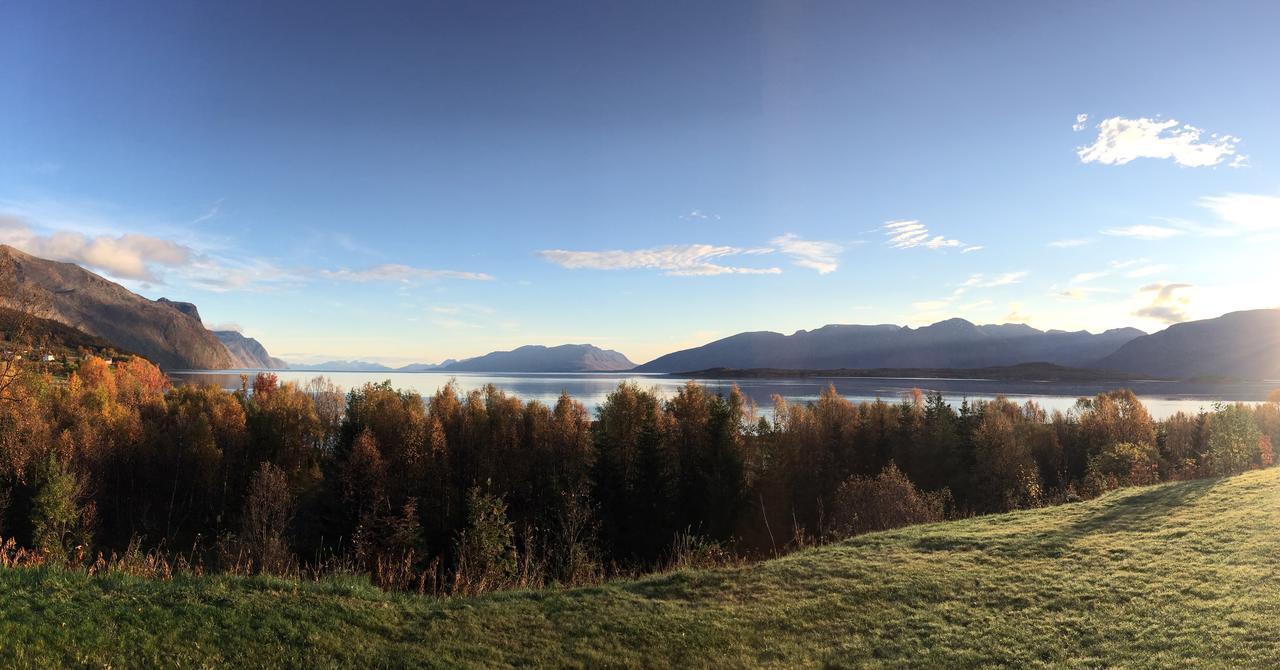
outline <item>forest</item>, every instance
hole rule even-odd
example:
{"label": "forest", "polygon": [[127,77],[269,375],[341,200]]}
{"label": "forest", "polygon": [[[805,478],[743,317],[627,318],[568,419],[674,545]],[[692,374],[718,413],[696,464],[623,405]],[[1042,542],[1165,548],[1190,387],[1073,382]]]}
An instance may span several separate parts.
{"label": "forest", "polygon": [[463,393],[451,382],[429,397],[374,383],[345,392],[321,377],[299,387],[262,372],[232,393],[213,386],[172,386],[160,370],[139,356],[112,362],[87,355],[67,379],[15,369],[0,391],[0,563],[56,565],[93,572],[280,574],[314,578],[337,573],[365,574],[381,588],[443,594],[586,584],[668,568],[760,559],[866,532],[911,524],[1078,501],[1120,487],[1230,474],[1272,465],[1280,428],[1280,393],[1259,404],[1219,404],[1209,411],[1155,421],[1132,392],[1122,390],[1080,399],[1069,413],[999,399],[950,405],[939,395],[916,392],[895,400],[852,404],[829,387],[815,402],[791,405],[777,398],[771,412],[762,413],[735,390],[720,396],[691,381],[669,398],[633,384],[621,383],[594,414],[565,394],[552,406],[513,397],[493,387]]}

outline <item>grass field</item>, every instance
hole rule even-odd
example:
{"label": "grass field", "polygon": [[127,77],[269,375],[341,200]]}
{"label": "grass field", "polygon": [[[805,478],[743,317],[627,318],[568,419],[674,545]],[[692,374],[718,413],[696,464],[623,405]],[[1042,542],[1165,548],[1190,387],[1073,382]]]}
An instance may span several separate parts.
{"label": "grass field", "polygon": [[277,580],[218,577],[160,582],[32,569],[0,571],[0,666],[456,667],[505,665],[695,667],[715,666],[938,667],[1280,667],[1280,468],[1233,477],[1125,490],[1085,503],[884,532],[742,568],[672,574],[584,589],[503,594],[471,599],[441,600],[386,594],[354,580],[305,585]]}

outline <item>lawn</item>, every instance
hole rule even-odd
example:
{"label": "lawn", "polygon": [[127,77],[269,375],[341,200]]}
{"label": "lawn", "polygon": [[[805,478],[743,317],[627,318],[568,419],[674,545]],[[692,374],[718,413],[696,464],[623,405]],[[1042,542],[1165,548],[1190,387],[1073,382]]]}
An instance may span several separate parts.
{"label": "lawn", "polygon": [[120,576],[98,577],[41,569],[0,570],[0,666],[456,667],[460,666],[779,667],[1280,667],[1280,468],[1233,477],[1122,490],[1089,502],[884,532],[742,568],[676,573],[582,589],[521,592],[452,600],[385,594],[356,579],[306,583],[263,578],[207,577],[160,582]]}

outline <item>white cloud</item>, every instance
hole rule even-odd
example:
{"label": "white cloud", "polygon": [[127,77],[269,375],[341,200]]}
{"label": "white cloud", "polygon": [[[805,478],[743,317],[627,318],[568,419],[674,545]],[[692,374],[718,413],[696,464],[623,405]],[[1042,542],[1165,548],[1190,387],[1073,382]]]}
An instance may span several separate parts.
{"label": "white cloud", "polygon": [[1173,267],[1166,264],[1153,264],[1135,268],[1124,275],[1129,278],[1140,278],[1147,277],[1169,271]]}
{"label": "white cloud", "polygon": [[1183,234],[1184,231],[1174,228],[1152,225],[1140,224],[1121,228],[1114,228],[1101,231],[1105,235],[1111,236],[1128,237],[1146,240],[1156,240],[1165,239]]}
{"label": "white cloud", "polygon": [[1110,273],[1106,271],[1100,271],[1098,272],[1086,272],[1075,275],[1070,281],[1073,284],[1085,283],[1108,276]]}
{"label": "white cloud", "polygon": [[1085,286],[1072,286],[1072,287],[1052,293],[1052,297],[1062,300],[1075,301],[1077,302],[1089,300],[1092,295],[1100,293],[1117,293],[1118,291],[1114,289]]}
{"label": "white cloud", "polygon": [[1188,320],[1187,309],[1192,299],[1187,293],[1195,287],[1191,284],[1179,283],[1171,284],[1159,283],[1142,287],[1139,292],[1139,296],[1147,296],[1147,303],[1132,314],[1139,317],[1151,319],[1168,324],[1179,323]]}
{"label": "white cloud", "polygon": [[1003,318],[1005,323],[1027,323],[1032,318],[1023,311],[1023,304],[1014,302],[1009,304],[1010,310]]}
{"label": "white cloud", "polygon": [[1229,135],[1212,134],[1202,141],[1203,130],[1171,119],[1163,120],[1145,118],[1131,119],[1112,117],[1098,123],[1099,135],[1092,145],[1077,148],[1077,153],[1083,163],[1097,162],[1108,165],[1122,165],[1139,158],[1171,159],[1178,164],[1187,167],[1202,167],[1219,165],[1229,157],[1235,157],[1230,163],[1232,167],[1243,165],[1245,157],[1238,155],[1236,149],[1240,138]]}
{"label": "white cloud", "polygon": [[1048,246],[1056,248],[1070,248],[1077,247],[1089,244],[1092,240],[1080,238],[1074,238],[1072,239],[1066,239],[1056,240],[1049,243]]}
{"label": "white cloud", "polygon": [[921,247],[931,249],[961,248],[962,253],[980,250],[981,246],[966,244],[958,240],[938,235],[931,234],[927,227],[918,220],[893,220],[885,223],[881,228],[889,238],[886,243],[892,248],[904,249]]}
{"label": "white cloud", "polygon": [[408,282],[416,280],[447,279],[478,281],[487,281],[495,279],[490,275],[484,273],[422,268],[399,264],[383,264],[360,270],[321,270],[317,274],[324,278],[333,280],[359,282]]}
{"label": "white cloud", "polygon": [[1084,113],[1076,115],[1075,123],[1074,123],[1071,130],[1078,132],[1083,130],[1086,128],[1089,115]]}
{"label": "white cloud", "polygon": [[720,220],[721,216],[718,214],[705,212],[699,209],[695,209],[678,217],[682,220]]}
{"label": "white cloud", "polygon": [[193,260],[191,264],[175,271],[186,282],[201,289],[217,292],[240,291],[258,291],[302,284],[309,280],[305,272],[284,269],[267,259],[247,257],[242,258],[214,257],[210,255],[203,255]]}
{"label": "white cloud", "polygon": [[797,265],[815,270],[820,274],[826,274],[835,271],[838,267],[837,257],[843,250],[841,246],[832,242],[804,240],[789,233],[770,240],[770,244],[777,248],[781,253],[789,257]]}
{"label": "white cloud", "polygon": [[1003,273],[990,277],[982,273],[975,273],[958,286],[953,295],[960,295],[973,288],[991,288],[1019,283],[1030,274],[1025,271]]}
{"label": "white cloud", "polygon": [[90,235],[69,231],[58,231],[45,235],[36,233],[20,218],[0,215],[0,243],[4,243],[36,256],[76,264],[118,278],[160,283],[159,269],[180,267],[190,262],[196,254],[189,247],[167,240],[142,234],[104,235]]}
{"label": "white cloud", "polygon": [[960,253],[965,254],[972,252],[983,250],[986,247],[978,245],[972,245],[974,246],[969,246],[962,249]]}
{"label": "white cloud", "polygon": [[702,244],[673,245],[636,250],[578,251],[556,249],[540,251],[539,255],[551,262],[569,269],[622,270],[650,269],[662,271],[669,276],[707,276],[729,274],[778,274],[782,271],[776,267],[763,268],[730,266],[721,264],[718,259],[735,256],[768,254],[775,250],[768,248],[743,248]]}
{"label": "white cloud", "polygon": [[1214,213],[1226,229],[1225,233],[1245,232],[1243,233],[1270,231],[1280,229],[1280,197],[1254,194],[1229,193],[1219,196],[1208,196],[1200,198],[1198,205]]}

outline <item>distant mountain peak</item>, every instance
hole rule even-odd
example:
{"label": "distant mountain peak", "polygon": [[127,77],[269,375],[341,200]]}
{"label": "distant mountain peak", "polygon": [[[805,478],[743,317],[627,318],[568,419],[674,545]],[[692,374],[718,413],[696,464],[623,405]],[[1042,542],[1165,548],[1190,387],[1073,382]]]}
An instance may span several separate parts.
{"label": "distant mountain peak", "polygon": [[590,344],[565,344],[556,346],[534,345],[524,345],[508,351],[499,351],[480,356],[451,363],[441,368],[446,371],[469,372],[585,372],[630,370],[636,365],[617,351],[602,349]]}
{"label": "distant mountain peak", "polygon": [[936,322],[924,327],[927,328],[965,328],[976,327],[975,324],[963,318],[953,317]]}

